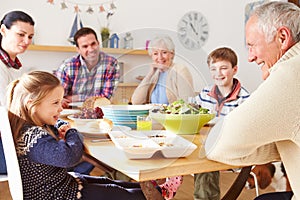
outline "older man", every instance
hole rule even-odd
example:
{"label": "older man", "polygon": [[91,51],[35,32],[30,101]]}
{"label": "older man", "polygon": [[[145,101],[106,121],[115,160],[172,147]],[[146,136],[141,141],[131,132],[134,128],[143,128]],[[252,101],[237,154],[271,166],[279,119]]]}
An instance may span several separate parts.
{"label": "older man", "polygon": [[[229,164],[238,165],[244,165],[263,164],[277,160],[281,160],[285,166],[286,170],[293,192],[293,199],[300,199],[300,185],[298,168],[300,164],[300,47],[300,8],[291,3],[285,2],[270,2],[255,9],[248,21],[246,25],[246,41],[249,48],[249,61],[257,63],[261,68],[265,80],[252,95],[248,100],[230,113],[212,129],[207,139],[205,146],[206,153],[208,158]],[[292,193],[284,193],[283,197],[276,193],[271,199],[291,199]],[[270,199],[262,197],[259,199]]]}

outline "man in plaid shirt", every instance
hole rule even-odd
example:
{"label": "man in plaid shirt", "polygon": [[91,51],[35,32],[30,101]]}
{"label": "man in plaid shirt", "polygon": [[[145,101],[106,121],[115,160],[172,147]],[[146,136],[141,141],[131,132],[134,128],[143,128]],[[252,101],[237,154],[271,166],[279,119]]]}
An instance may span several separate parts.
{"label": "man in plaid shirt", "polygon": [[119,72],[120,68],[117,59],[100,51],[100,44],[97,38],[97,36],[94,30],[90,28],[84,27],[77,31],[74,38],[78,54],[75,56],[64,61],[64,63],[56,70],[56,76],[60,79],[65,91],[65,94],[62,107],[67,108],[70,102],[84,101],[88,97],[96,96],[105,97],[110,99],[119,80]]}

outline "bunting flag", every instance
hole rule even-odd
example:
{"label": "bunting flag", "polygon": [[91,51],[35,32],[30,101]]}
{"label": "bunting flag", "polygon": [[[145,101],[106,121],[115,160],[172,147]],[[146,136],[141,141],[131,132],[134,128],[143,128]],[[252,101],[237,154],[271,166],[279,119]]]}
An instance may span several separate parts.
{"label": "bunting flag", "polygon": [[105,12],[105,9],[103,5],[102,4],[99,8],[99,12]]}
{"label": "bunting flag", "polygon": [[62,10],[68,8],[65,2],[63,1],[61,4],[61,8]]}
{"label": "bunting flag", "polygon": [[92,14],[93,14],[94,11],[92,7],[90,5],[86,11],[87,13]]}
{"label": "bunting flag", "polygon": [[77,13],[81,12],[81,10],[83,10],[87,13],[89,14],[93,14],[95,10],[97,10],[101,13],[105,12],[108,13],[114,13],[114,12],[117,8],[113,0],[99,3],[92,4],[90,3],[80,3],[75,1],[77,0],[47,0],[47,3],[54,5],[55,3],[55,1],[60,1],[60,6],[62,10],[64,10],[70,7],[74,7],[74,12]]}
{"label": "bunting flag", "polygon": [[81,11],[78,6],[79,5],[75,5],[74,7],[75,13],[77,13],[81,12]]}
{"label": "bunting flag", "polygon": [[70,35],[68,39],[68,40],[71,44],[75,45],[74,36],[77,31],[81,28],[83,27],[83,26],[82,22],[78,13],[77,12],[72,26],[72,27]]}

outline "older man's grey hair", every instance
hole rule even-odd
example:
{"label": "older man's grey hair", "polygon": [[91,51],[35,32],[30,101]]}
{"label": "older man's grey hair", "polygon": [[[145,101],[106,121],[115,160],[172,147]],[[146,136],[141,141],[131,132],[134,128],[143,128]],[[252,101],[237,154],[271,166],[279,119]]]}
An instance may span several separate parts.
{"label": "older man's grey hair", "polygon": [[258,20],[258,25],[260,29],[265,35],[267,42],[271,42],[274,38],[276,34],[278,28],[282,26],[287,27],[291,32],[294,42],[300,41],[300,8],[293,3],[285,2],[269,2],[257,7],[251,15],[257,16]]}
{"label": "older man's grey hair", "polygon": [[167,35],[160,35],[158,36],[157,36],[151,40],[148,47],[148,52],[151,56],[153,49],[165,49],[173,53],[175,53],[175,46],[171,38]]}

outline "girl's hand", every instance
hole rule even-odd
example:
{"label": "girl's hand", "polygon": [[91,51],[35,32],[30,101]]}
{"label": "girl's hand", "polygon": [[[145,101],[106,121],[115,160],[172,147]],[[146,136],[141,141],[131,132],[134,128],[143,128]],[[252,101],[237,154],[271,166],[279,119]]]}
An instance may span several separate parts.
{"label": "girl's hand", "polygon": [[65,125],[61,125],[58,129],[59,137],[61,139],[65,139],[65,136],[66,132],[72,127],[68,124],[63,124]]}
{"label": "girl's hand", "polygon": [[71,101],[66,98],[63,98],[62,103],[62,107],[65,108],[69,108],[69,104]]}

